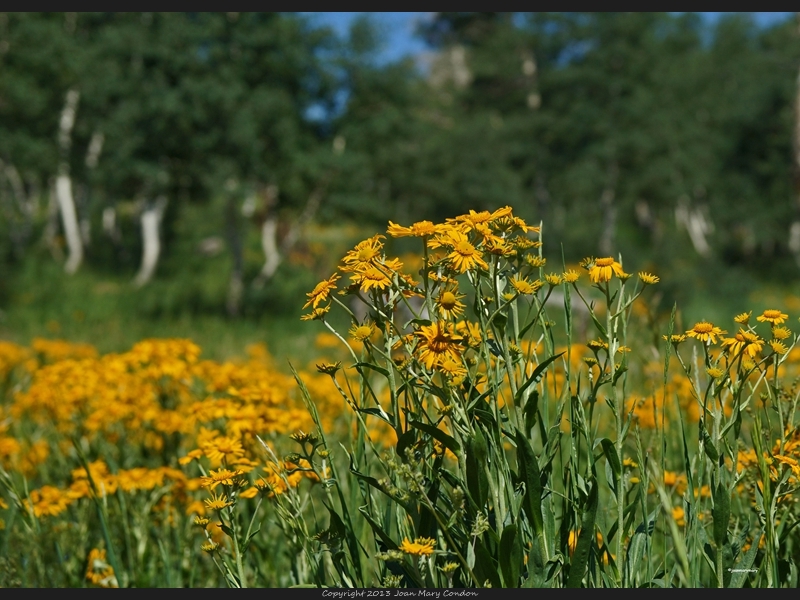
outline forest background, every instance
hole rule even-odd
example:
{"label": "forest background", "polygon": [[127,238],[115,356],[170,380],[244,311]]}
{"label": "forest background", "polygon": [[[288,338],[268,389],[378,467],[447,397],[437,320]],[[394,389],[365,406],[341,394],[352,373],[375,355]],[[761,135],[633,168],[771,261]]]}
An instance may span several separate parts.
{"label": "forest background", "polygon": [[28,345],[33,337],[59,337],[95,344],[101,352],[124,350],[143,337],[191,337],[214,359],[241,353],[247,343],[263,341],[278,355],[304,354],[315,326],[298,321],[306,292],[334,269],[334,260],[361,238],[384,231],[388,222],[440,221],[463,212],[509,205],[530,223],[543,222],[545,257],[574,266],[584,256],[621,254],[662,279],[652,304],[655,320],[678,304],[678,331],[694,322],[776,303],[797,310],[800,305],[800,24],[792,15],[765,23],[748,14],[723,14],[712,20],[693,13],[435,13],[419,21],[415,41],[427,48],[421,58],[380,58],[387,32],[368,16],[354,19],[346,35],[304,13],[1,13],[0,18],[0,338]]}

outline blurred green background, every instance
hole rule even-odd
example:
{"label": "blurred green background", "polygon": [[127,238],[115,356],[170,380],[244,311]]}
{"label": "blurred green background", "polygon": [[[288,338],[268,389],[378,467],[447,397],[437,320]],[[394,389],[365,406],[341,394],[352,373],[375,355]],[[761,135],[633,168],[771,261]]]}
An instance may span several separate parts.
{"label": "blurred green background", "polygon": [[[392,24],[365,13],[334,21],[313,13],[0,13],[0,338],[27,344],[36,335],[91,342],[102,351],[122,351],[144,336],[191,336],[214,359],[242,353],[245,344],[263,340],[280,357],[306,352],[320,324],[299,322],[306,292],[335,269],[336,259],[361,238],[385,231],[388,219],[401,224],[509,205],[530,223],[543,222],[544,252],[555,269],[590,255],[622,255],[627,271],[648,270],[662,277],[653,309],[665,315],[677,301],[682,327],[702,318],[727,322],[737,312],[774,306],[800,314],[800,21],[791,14],[765,20],[752,14],[636,13],[429,13],[416,20],[412,56],[386,50]],[[396,241],[393,250],[402,254],[413,247]]]}

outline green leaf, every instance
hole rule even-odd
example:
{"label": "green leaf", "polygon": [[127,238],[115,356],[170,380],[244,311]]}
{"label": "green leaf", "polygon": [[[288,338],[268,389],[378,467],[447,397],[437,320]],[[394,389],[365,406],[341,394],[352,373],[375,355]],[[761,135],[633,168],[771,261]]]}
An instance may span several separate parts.
{"label": "green leaf", "polygon": [[492,413],[486,410],[476,408],[474,411],[474,415],[480,418],[481,420],[486,421],[486,424],[492,426],[492,428],[496,428],[498,424]]}
{"label": "green leaf", "polygon": [[375,416],[392,426],[393,424],[387,417],[385,411],[375,407],[369,408],[359,408],[357,409],[359,412]]}
{"label": "green leaf", "polygon": [[516,524],[509,524],[503,531],[500,542],[500,567],[505,588],[518,588],[519,580],[520,566],[523,560],[522,542],[518,533]]}
{"label": "green leaf", "polygon": [[403,462],[407,462],[406,453],[406,449],[413,445],[416,441],[416,435],[413,430],[409,430],[399,436],[396,448],[396,454]]}
{"label": "green leaf", "polygon": [[447,448],[457,455],[461,450],[460,444],[452,437],[436,427],[432,425],[413,420],[408,423],[415,428],[427,433],[440,442]]}
{"label": "green leaf", "polygon": [[730,495],[725,485],[720,481],[716,487],[713,497],[714,505],[712,512],[713,521],[714,539],[718,549],[723,547],[727,538],[727,532],[730,516]]}
{"label": "green leaf", "polygon": [[486,548],[481,539],[475,539],[475,564],[473,570],[480,580],[481,586],[487,579],[493,587],[501,589],[502,585],[498,572],[497,561],[493,555]]}
{"label": "green leaf", "polygon": [[489,488],[486,470],[488,451],[486,440],[479,426],[475,428],[475,435],[468,442],[466,460],[467,474],[467,488],[470,495],[477,506],[478,510],[482,510],[487,500]]}
{"label": "green leaf", "polygon": [[619,478],[621,473],[621,463],[614,444],[610,439],[605,438],[600,441],[603,448],[603,451],[611,467],[616,480]]}
{"label": "green leaf", "polygon": [[391,550],[397,550],[398,546],[377,522],[369,513],[366,506],[360,506],[358,509],[363,515],[374,532],[382,542],[386,549]]}
{"label": "green leaf", "polygon": [[562,356],[566,352],[562,352],[546,359],[538,365],[531,375],[519,388],[515,396],[515,404],[519,404],[519,403],[528,387],[538,383],[547,367],[553,362]]}
{"label": "green leaf", "polygon": [[535,424],[538,413],[538,406],[540,395],[538,390],[534,390],[528,398],[526,402],[523,410],[525,425],[525,430],[526,434],[529,434],[531,429]]}
{"label": "green leaf", "polygon": [[505,331],[508,320],[508,316],[503,313],[496,313],[492,320],[492,324],[499,330],[501,340],[505,335]]}
{"label": "green leaf", "polygon": [[367,368],[375,371],[387,378],[389,378],[389,374],[388,370],[373,363],[367,362],[358,362],[353,365],[353,367],[358,368]]}
{"label": "green leaf", "polygon": [[625,558],[625,574],[628,586],[634,586],[636,574],[640,571],[640,563],[644,555],[647,544],[647,537],[652,536],[655,526],[655,522],[660,510],[656,509],[647,517],[647,523],[641,523],[635,531],[629,542]]}
{"label": "green leaf", "polygon": [[612,387],[615,386],[618,380],[624,373],[628,371],[628,367],[626,366],[622,366],[622,367],[616,370],[612,382]]}
{"label": "green leaf", "polygon": [[543,526],[542,497],[543,491],[538,461],[526,436],[521,431],[517,430],[516,436],[518,472],[521,480],[525,483],[526,489],[522,507],[537,537],[543,540]]}
{"label": "green leaf", "polygon": [[716,463],[719,459],[719,454],[710,436],[707,431],[705,426],[701,420],[700,427],[701,435],[703,442],[705,452],[709,459]]}
{"label": "green leaf", "polygon": [[583,513],[581,521],[581,527],[575,551],[573,555],[566,587],[571,588],[579,588],[585,573],[592,545],[595,541],[595,522],[598,505],[598,485],[596,480],[591,480],[591,487]]}

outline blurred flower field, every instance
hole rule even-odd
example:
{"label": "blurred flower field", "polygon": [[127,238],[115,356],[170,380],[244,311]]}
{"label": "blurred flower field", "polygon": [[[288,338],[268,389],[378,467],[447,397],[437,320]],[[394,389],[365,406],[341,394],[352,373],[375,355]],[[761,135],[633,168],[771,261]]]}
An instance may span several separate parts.
{"label": "blurred flower field", "polygon": [[800,396],[800,348],[791,324],[797,317],[777,308],[731,316],[729,323],[698,322],[686,330],[652,318],[648,296],[660,278],[616,257],[588,257],[579,265],[551,265],[543,258],[541,232],[504,208],[491,213],[473,211],[439,224],[423,221],[406,227],[389,222],[387,236],[418,241],[419,253],[390,257],[383,234],[363,240],[344,256],[337,271],[305,295],[306,322],[319,330],[312,365],[277,366],[265,345],[248,346],[246,360],[205,361],[201,348],[187,339],[144,339],[125,352],[100,355],[92,345],[37,338],[29,347],[0,341],[0,585],[32,587],[288,587],[297,585],[363,587],[797,587],[800,450],[797,404]]}

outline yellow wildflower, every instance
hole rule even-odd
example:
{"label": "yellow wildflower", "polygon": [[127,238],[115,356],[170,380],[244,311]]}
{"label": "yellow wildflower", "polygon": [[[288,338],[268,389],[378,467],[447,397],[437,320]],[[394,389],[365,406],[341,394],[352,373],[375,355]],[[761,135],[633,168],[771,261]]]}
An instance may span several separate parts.
{"label": "yellow wildflower", "polygon": [[763,340],[755,334],[741,328],[734,338],[724,338],[721,343],[730,354],[735,357],[741,354],[754,358],[762,350]]}
{"label": "yellow wildflower", "polygon": [[440,321],[428,326],[423,326],[414,333],[419,337],[420,341],[416,349],[418,360],[430,369],[438,365],[447,358],[458,361],[460,357],[459,343],[462,338],[453,331],[453,324]]}
{"label": "yellow wildflower", "polygon": [[716,336],[726,333],[718,327],[706,321],[702,321],[695,324],[693,328],[685,332],[687,335],[705,343],[709,342],[713,343],[717,342]]}
{"label": "yellow wildflower", "polygon": [[620,277],[627,275],[622,269],[622,265],[611,257],[596,258],[592,263],[588,263],[589,273],[590,278],[593,283],[601,283],[610,281],[613,275]]}
{"label": "yellow wildflower", "polygon": [[436,226],[429,221],[426,220],[415,223],[410,227],[403,227],[394,223],[390,220],[387,232],[391,237],[404,237],[408,236],[425,237],[433,235],[436,231]]}
{"label": "yellow wildflower", "polygon": [[355,324],[349,329],[349,334],[352,338],[360,342],[364,342],[370,339],[374,334],[376,330],[374,323],[368,321],[359,325]]}
{"label": "yellow wildflower", "polygon": [[324,280],[316,285],[312,292],[306,294],[309,299],[303,307],[306,308],[310,306],[314,309],[316,309],[320,303],[327,299],[332,290],[336,289],[335,283],[339,278],[338,274],[334,274],[328,279]]}
{"label": "yellow wildflower", "polygon": [[563,280],[568,283],[572,283],[576,282],[579,278],[579,274],[576,270],[569,269],[562,274]]}
{"label": "yellow wildflower", "polygon": [[783,313],[779,310],[773,309],[767,309],[756,319],[760,322],[768,322],[774,325],[780,325],[784,323],[787,318],[788,320],[788,314]]}
{"label": "yellow wildflower", "polygon": [[430,556],[434,553],[435,540],[431,538],[417,538],[411,543],[408,538],[405,538],[399,547],[399,550],[407,554],[419,556]]}

